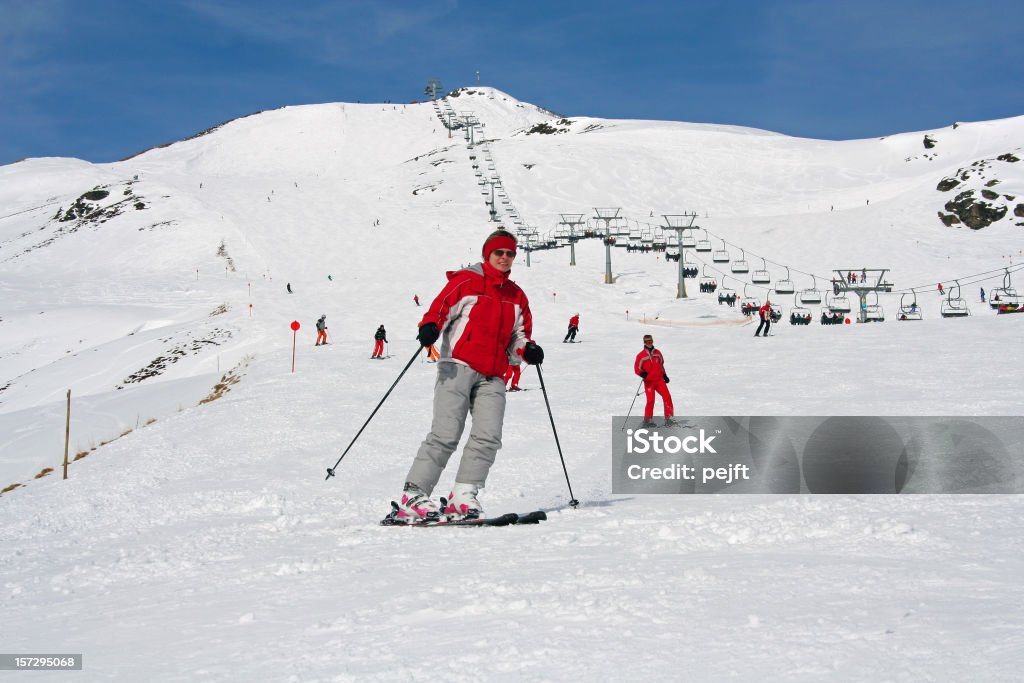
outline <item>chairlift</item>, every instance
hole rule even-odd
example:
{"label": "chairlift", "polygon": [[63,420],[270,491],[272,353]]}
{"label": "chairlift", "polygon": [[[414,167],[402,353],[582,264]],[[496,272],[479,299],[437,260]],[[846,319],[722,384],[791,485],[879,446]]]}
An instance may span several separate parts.
{"label": "chairlift", "polygon": [[885,321],[884,310],[879,303],[877,291],[871,291],[875,296],[875,304],[865,304],[865,307],[863,311],[863,318],[864,322],[880,322]]}
{"label": "chairlift", "polygon": [[756,284],[768,284],[771,280],[770,274],[766,267],[766,262],[764,258],[762,258],[762,269],[756,270],[752,273],[751,281]]}
{"label": "chairlift", "polygon": [[718,304],[729,304],[730,306],[735,304],[737,297],[737,292],[731,288],[725,287],[725,279],[723,276],[723,287],[718,292]]}
{"label": "chairlift", "polygon": [[831,295],[826,293],[826,305],[832,313],[846,314],[852,311],[851,302],[846,294]]}
{"label": "chairlift", "polygon": [[967,306],[966,301],[960,298],[960,286],[958,282],[954,280],[957,297],[952,297],[954,287],[948,288],[946,299],[942,302],[940,313],[942,317],[962,317],[969,316],[970,312]]}
{"label": "chairlift", "polygon": [[724,240],[723,241],[722,249],[714,251],[712,258],[713,262],[720,263],[727,263],[730,261],[730,257],[729,253],[725,248],[726,244]]}
{"label": "chairlift", "polygon": [[822,292],[816,288],[816,278],[812,274],[812,279],[813,283],[812,288],[801,290],[799,294],[800,300],[804,304],[822,304]]}
{"label": "chairlift", "polygon": [[741,259],[736,261],[731,264],[731,271],[734,273],[749,273],[749,266],[745,258],[745,251],[741,248]]}
{"label": "chairlift", "polygon": [[740,303],[741,305],[741,310],[746,315],[751,315],[761,307],[761,301],[755,296],[749,296],[747,293],[747,284],[744,284],[744,296]]}
{"label": "chairlift", "polygon": [[794,294],[794,306],[791,310],[790,323],[793,325],[804,325],[809,324],[812,313],[810,309],[803,307],[798,299],[798,295]]}
{"label": "chairlift", "polygon": [[648,230],[646,231],[642,231],[640,241],[644,244],[652,244],[654,239],[652,232]]}
{"label": "chairlift", "polygon": [[712,293],[716,291],[717,285],[715,278],[706,274],[706,264],[702,268],[702,274],[698,283],[700,292],[705,293]]}
{"label": "chairlift", "polygon": [[1010,306],[1019,307],[1024,301],[1024,296],[1019,295],[1012,286],[1012,279],[1008,268],[1003,278],[1003,286],[998,288],[992,289],[989,293],[989,303],[991,308],[997,310],[1004,306]]}
{"label": "chairlift", "polygon": [[917,320],[922,320],[922,314],[920,309],[917,304],[916,294],[915,290],[911,290],[912,300],[909,304],[905,303],[906,292],[901,296],[898,320],[902,321]]}
{"label": "chairlift", "polygon": [[775,287],[775,292],[778,294],[791,294],[795,292],[795,287],[789,276],[789,268],[786,266],[787,274],[784,280],[777,281]]}
{"label": "chairlift", "polygon": [[674,234],[667,235],[667,240],[666,245],[672,247],[679,247],[681,246],[678,235]]}
{"label": "chairlift", "polygon": [[695,249],[698,252],[712,252],[712,246],[710,241],[707,236],[707,232],[708,231],[704,230],[705,234],[705,238],[696,242]]}

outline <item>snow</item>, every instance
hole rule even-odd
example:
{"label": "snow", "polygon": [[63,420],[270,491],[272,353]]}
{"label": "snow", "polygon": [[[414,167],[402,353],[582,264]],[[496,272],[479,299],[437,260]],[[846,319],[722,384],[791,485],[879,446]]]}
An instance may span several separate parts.
{"label": "snow", "polygon": [[[936,191],[937,181],[976,161],[1019,149],[1024,117],[929,131],[939,142],[925,159],[921,132],[848,142],[805,140],[752,129],[686,123],[573,119],[566,134],[525,135],[525,128],[558,118],[494,89],[474,88],[452,103],[481,117],[507,194],[530,223],[550,231],[561,213],[618,205],[634,221],[658,223],[659,214],[698,210],[698,223],[736,248],[791,267],[799,290],[835,268],[887,267],[898,290],[915,286],[925,320],[894,323],[898,294],[881,296],[889,320],[875,325],[776,327],[772,338],[757,341],[741,315],[704,295],[675,300],[675,263],[614,249],[615,285],[603,285],[604,247],[592,239],[578,243],[575,269],[563,249],[520,256],[512,275],[531,298],[548,394],[579,509],[572,509],[535,369],[523,371],[524,393],[509,395],[504,445],[481,500],[491,512],[544,508],[550,519],[537,527],[398,529],[378,527],[428,426],[434,369],[419,356],[329,481],[323,478],[414,353],[417,321],[449,269],[476,260],[490,225],[462,138],[448,138],[431,105],[328,104],[287,108],[240,119],[210,133],[113,164],[38,158],[0,168],[0,485],[23,484],[0,497],[0,641],[5,652],[83,653],[88,680],[235,681],[453,680],[1015,680],[1024,640],[1024,525],[1019,496],[627,496],[611,494],[611,417],[625,414],[637,386],[631,362],[646,331],[665,353],[677,412],[684,415],[1021,415],[1024,398],[1013,372],[1024,316],[998,316],[974,300],[1020,258],[1024,240],[1012,214],[982,231],[943,227],[934,215],[953,194]],[[98,184],[147,204],[97,224],[55,223],[51,217]],[[991,279],[962,287],[974,315],[961,320],[940,319],[935,283],[989,271]],[[992,162],[1001,194],[1024,196],[1024,164]],[[87,452],[60,481],[66,390],[72,390],[71,453]],[[388,328],[390,360],[369,362],[373,331],[382,323]],[[197,405],[229,371],[239,380],[219,399]],[[581,312],[580,345],[559,343],[574,312]],[[331,345],[313,348],[314,320],[327,315]],[[301,322],[293,375],[291,320]]]}

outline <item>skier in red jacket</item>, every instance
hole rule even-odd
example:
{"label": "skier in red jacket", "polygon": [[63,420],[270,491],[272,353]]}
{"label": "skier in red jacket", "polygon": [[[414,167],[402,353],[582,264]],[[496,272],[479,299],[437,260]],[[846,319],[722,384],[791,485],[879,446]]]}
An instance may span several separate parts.
{"label": "skier in red jacket", "polygon": [[[390,519],[398,523],[430,523],[448,519],[467,519],[485,516],[477,497],[500,448],[506,395],[503,378],[510,365],[543,363],[543,350],[532,341],[532,317],[526,294],[508,277],[518,248],[514,235],[500,228],[487,237],[482,250],[483,262],[448,274],[448,283],[436,297],[421,321],[417,338],[425,348],[441,339],[437,380],[435,384],[431,430],[422,443],[406,477],[401,503]],[[473,424],[452,488],[443,511],[430,497],[458,443],[470,412]]]}
{"label": "skier in red jacket", "polygon": [[575,313],[570,319],[568,326],[567,334],[562,343],[575,343],[575,337],[578,331],[579,325],[579,313]]}
{"label": "skier in red jacket", "polygon": [[758,309],[758,314],[760,319],[760,323],[755,333],[755,337],[762,335],[760,330],[764,329],[764,337],[768,337],[772,319],[772,309],[768,300],[766,300],[765,304]]}
{"label": "skier in red jacket", "polygon": [[669,379],[664,368],[664,358],[661,352],[654,347],[652,335],[645,335],[643,339],[644,347],[635,358],[634,372],[642,378],[646,397],[646,403],[643,427],[654,427],[652,419],[656,393],[661,395],[663,403],[666,427],[677,425],[672,419],[674,415],[672,398],[667,386]]}

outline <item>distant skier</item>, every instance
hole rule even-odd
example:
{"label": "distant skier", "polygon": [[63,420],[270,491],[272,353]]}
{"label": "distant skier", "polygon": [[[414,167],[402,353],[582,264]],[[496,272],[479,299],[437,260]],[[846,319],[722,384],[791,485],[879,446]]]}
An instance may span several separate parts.
{"label": "distant skier", "polygon": [[760,336],[762,328],[764,329],[764,337],[768,337],[772,321],[772,309],[768,300],[766,300],[765,304],[758,309],[758,314],[760,319],[760,323],[755,333],[755,337]]}
{"label": "distant skier", "polygon": [[316,324],[317,334],[315,346],[326,345],[327,343],[327,334],[326,315],[324,314],[317,320]]}
{"label": "distant skier", "polygon": [[383,358],[385,347],[384,345],[387,343],[385,327],[382,323],[376,331],[374,335],[375,343],[373,353],[371,358]]}
{"label": "distant skier", "polygon": [[331,274],[328,274],[327,278],[329,281],[333,281],[333,278]]}
{"label": "distant skier", "polygon": [[[477,496],[500,449],[506,398],[503,377],[509,365],[543,363],[544,351],[532,341],[532,315],[526,294],[508,277],[518,248],[515,236],[501,228],[489,235],[482,248],[483,262],[448,274],[448,283],[433,301],[419,325],[418,339],[424,348],[434,344],[443,333],[442,356],[434,389],[432,428],[421,445],[407,475],[399,506],[390,519],[396,523],[438,522],[445,515],[454,520],[485,516]],[[473,423],[444,511],[430,497],[459,441],[469,414]]]}
{"label": "distant skier", "polygon": [[661,395],[662,399],[666,426],[676,426],[672,419],[674,415],[672,398],[667,386],[669,379],[664,369],[664,358],[661,352],[654,347],[652,335],[644,335],[643,340],[644,347],[637,355],[634,364],[634,373],[642,378],[646,399],[643,427],[654,427],[652,419],[656,393]]}
{"label": "distant skier", "polygon": [[420,302],[418,295],[414,295],[414,297],[413,297],[415,305],[419,307],[421,305]]}
{"label": "distant skier", "polygon": [[938,292],[941,296],[945,294],[943,286],[941,282],[940,281],[937,285]]}
{"label": "distant skier", "polygon": [[567,334],[562,343],[574,343],[576,334],[577,334],[579,326],[579,313],[577,312],[569,319]]}
{"label": "distant skier", "polygon": [[980,287],[980,301],[984,303],[985,301],[986,303],[986,295],[985,291],[983,287]]}
{"label": "distant skier", "polygon": [[292,289],[290,283],[287,283],[286,286],[287,292],[290,294],[294,293],[292,291]]}

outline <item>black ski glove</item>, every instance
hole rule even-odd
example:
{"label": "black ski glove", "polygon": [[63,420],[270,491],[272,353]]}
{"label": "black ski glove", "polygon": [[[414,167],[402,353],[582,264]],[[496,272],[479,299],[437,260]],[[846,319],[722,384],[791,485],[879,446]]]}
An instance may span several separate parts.
{"label": "black ski glove", "polygon": [[640,371],[640,376],[642,379],[646,379],[648,374],[647,371],[642,371],[641,373]]}
{"label": "black ski glove", "polygon": [[664,375],[664,380],[666,384],[670,382],[670,380],[668,376],[666,375]]}
{"label": "black ski glove", "polygon": [[539,365],[543,363],[544,357],[544,352],[540,346],[533,342],[528,342],[524,348],[522,356],[525,362],[532,365]]}
{"label": "black ski glove", "polygon": [[422,325],[419,329],[417,339],[424,348],[429,347],[435,343],[440,336],[440,332],[437,324],[432,322]]}

